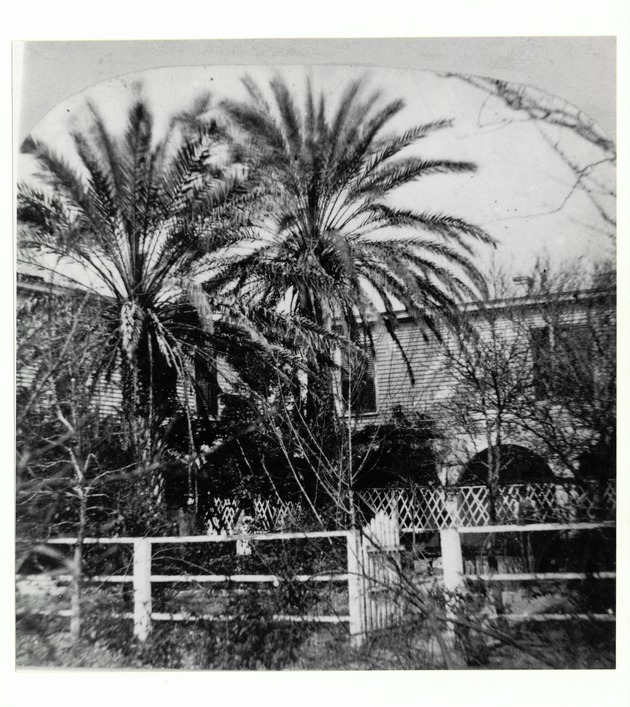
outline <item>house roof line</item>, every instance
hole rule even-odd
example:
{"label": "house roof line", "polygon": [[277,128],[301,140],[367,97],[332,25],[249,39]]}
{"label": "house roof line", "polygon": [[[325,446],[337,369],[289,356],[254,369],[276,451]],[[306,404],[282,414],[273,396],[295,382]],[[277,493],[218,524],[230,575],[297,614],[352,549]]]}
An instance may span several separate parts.
{"label": "house roof line", "polygon": [[[491,300],[476,300],[459,303],[456,308],[462,313],[477,313],[486,310],[494,310],[507,309],[516,307],[521,308],[538,305],[543,305],[551,302],[563,304],[572,304],[578,302],[594,301],[616,295],[616,288],[612,287],[605,288],[592,288],[580,290],[563,291],[519,296],[507,298],[499,298]],[[394,312],[395,317],[400,321],[410,320],[414,319],[407,310],[401,309]]]}

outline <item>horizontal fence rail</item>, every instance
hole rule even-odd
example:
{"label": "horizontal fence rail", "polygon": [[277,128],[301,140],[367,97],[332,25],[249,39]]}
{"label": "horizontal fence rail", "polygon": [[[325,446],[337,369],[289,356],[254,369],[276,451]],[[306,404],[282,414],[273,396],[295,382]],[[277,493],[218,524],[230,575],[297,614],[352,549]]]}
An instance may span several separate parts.
{"label": "horizontal fence rail", "polygon": [[[358,584],[361,580],[359,561],[360,535],[355,531],[342,530],[338,531],[315,531],[280,533],[226,535],[118,538],[87,538],[82,541],[85,546],[104,545],[133,545],[133,574],[96,575],[82,577],[82,583],[132,583],[134,612],[114,612],[111,617],[133,619],[135,636],[142,641],[146,640],[150,631],[152,621],[229,621],[235,618],[229,614],[192,614],[184,611],[176,612],[153,612],[152,607],[152,585],[162,583],[185,584],[268,584],[276,587],[286,581],[347,584],[349,613],[329,615],[297,615],[273,614],[273,620],[284,622],[333,624],[338,623],[348,624],[351,636],[359,636],[364,622],[360,614],[361,608],[356,599],[359,594]],[[346,542],[346,572],[317,572],[284,577],[274,574],[153,574],[151,568],[153,557],[153,546],[198,544],[235,543],[237,550],[252,543],[279,540],[320,539],[343,538]],[[17,575],[17,581],[35,582],[52,577],[58,582],[72,582],[73,577],[67,571],[63,573],[32,575]],[[77,541],[74,537],[44,539],[33,546],[73,546]],[[62,609],[57,611],[41,610],[34,613],[65,617],[70,616],[70,610]]]}
{"label": "horizontal fence rail", "polygon": [[[258,506],[260,514],[268,520],[268,531],[259,531],[263,521],[250,522],[236,503],[225,502],[223,526],[239,530],[230,534],[212,525],[207,535],[158,537],[86,538],[81,542],[86,546],[129,546],[132,552],[121,550],[128,563],[107,574],[94,565],[95,575],[81,578],[86,583],[131,583],[133,591],[133,612],[118,611],[110,615],[133,620],[135,637],[146,641],[153,621],[231,621],[234,617],[222,606],[213,607],[218,613],[208,614],[202,605],[194,615],[186,611],[153,611],[152,585],[230,586],[251,585],[279,587],[285,581],[325,583],[347,586],[348,610],[325,612],[332,615],[298,615],[274,614],[274,620],[308,623],[346,624],[354,643],[360,643],[371,631],[387,627],[402,619],[402,608],[398,603],[398,582],[402,571],[400,533],[439,531],[439,550],[442,562],[441,583],[448,597],[462,589],[468,580],[497,583],[570,581],[587,579],[615,580],[616,572],[546,572],[534,564],[510,571],[511,564],[489,571],[485,565],[466,573],[461,539],[468,534],[470,547],[485,543],[484,534],[516,534],[521,538],[539,535],[539,531],[587,531],[615,528],[616,488],[613,479],[602,486],[564,482],[549,484],[517,484],[500,486],[493,499],[487,486],[400,489],[371,489],[357,494],[360,514],[371,521],[362,531],[354,530],[281,532],[277,528],[283,515],[269,502]],[[173,575],[159,566],[161,551],[155,550],[168,545],[233,544],[236,555],[247,555],[258,542],[340,538],[345,544],[345,558],[319,572],[305,573],[301,566],[289,578],[255,565],[259,573],[231,572],[224,566],[214,574],[212,564],[199,566],[200,574],[188,572],[192,564]],[[39,546],[74,546],[76,537],[42,539]],[[57,581],[72,581],[71,564],[67,559],[55,574]],[[523,615],[512,620],[544,620],[534,615]],[[27,575],[17,579],[37,581],[37,576]],[[603,620],[614,621],[614,615],[605,615]],[[69,616],[65,608],[56,615]]]}

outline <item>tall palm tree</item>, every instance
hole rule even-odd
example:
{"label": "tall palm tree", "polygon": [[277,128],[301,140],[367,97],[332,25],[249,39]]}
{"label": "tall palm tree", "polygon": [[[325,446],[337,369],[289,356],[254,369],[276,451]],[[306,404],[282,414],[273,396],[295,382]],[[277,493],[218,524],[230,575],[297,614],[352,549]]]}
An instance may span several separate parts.
{"label": "tall palm tree", "polygon": [[[249,155],[250,179],[266,191],[269,201],[254,230],[259,241],[235,255],[220,273],[242,296],[287,311],[329,332],[335,329],[352,342],[371,341],[373,322],[381,322],[398,347],[413,374],[396,333],[396,310],[402,308],[426,330],[437,333],[441,322],[449,320],[459,299],[475,297],[486,288],[482,276],[473,259],[473,242],[494,243],[482,229],[462,219],[438,213],[395,206],[389,197],[399,188],[427,175],[474,172],[474,163],[441,159],[424,159],[409,150],[417,141],[452,124],[448,119],[414,126],[399,134],[385,135],[384,128],[405,108],[402,100],[382,101],[379,91],[366,96],[362,79],[347,84],[335,109],[331,110],[323,93],[318,96],[308,81],[303,108],[299,109],[285,81],[278,75],[269,84],[271,101],[249,76],[242,79],[250,100],[224,102],[223,107],[238,129],[241,147]],[[331,357],[330,339],[324,339],[315,363],[321,372]],[[311,406],[314,415],[317,408],[314,400]],[[331,387],[330,375],[324,389]]]}
{"label": "tall palm tree", "polygon": [[209,115],[209,95],[197,97],[190,109],[174,116],[163,135],[156,135],[153,116],[140,92],[129,108],[124,135],[111,135],[100,111],[91,103],[87,104],[88,127],[72,132],[75,154],[70,162],[44,143],[29,136],[21,148],[37,162],[40,180],[18,186],[19,249],[22,257],[34,257],[41,267],[56,267],[75,278],[77,287],[93,290],[101,300],[102,324],[109,333],[94,376],[110,376],[114,370],[121,370],[123,399],[137,449],[144,459],[155,452],[155,428],[172,412],[177,400],[177,381],[190,382],[189,368],[196,355],[206,356],[213,334],[213,309],[195,279],[213,253],[227,247],[237,238],[238,228],[231,228],[239,209],[248,199],[236,170],[226,161],[223,127]]}

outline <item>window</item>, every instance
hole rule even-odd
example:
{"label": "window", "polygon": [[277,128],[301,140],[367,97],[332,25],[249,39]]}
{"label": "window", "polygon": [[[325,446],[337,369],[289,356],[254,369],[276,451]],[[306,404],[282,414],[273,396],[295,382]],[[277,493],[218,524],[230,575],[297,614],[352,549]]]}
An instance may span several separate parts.
{"label": "window", "polygon": [[216,370],[216,366],[209,357],[204,356],[201,352],[197,352],[195,356],[195,387],[197,411],[201,415],[215,417],[218,412],[218,387]]}
{"label": "window", "polygon": [[536,393],[542,398],[551,394],[569,394],[577,388],[581,390],[591,385],[593,380],[593,337],[589,326],[584,324],[569,324],[553,327],[547,326],[530,329],[530,337],[532,356],[532,371]]}
{"label": "window", "polygon": [[342,365],[341,374],[341,393],[344,404],[350,403],[352,413],[358,415],[376,412],[377,408],[377,394],[375,380],[374,359],[372,354],[366,351],[361,358],[346,359]]}
{"label": "window", "polygon": [[539,397],[543,397],[547,395],[549,391],[549,377],[552,355],[550,328],[547,326],[530,329],[530,339],[532,355],[532,371],[534,386],[536,393]]}

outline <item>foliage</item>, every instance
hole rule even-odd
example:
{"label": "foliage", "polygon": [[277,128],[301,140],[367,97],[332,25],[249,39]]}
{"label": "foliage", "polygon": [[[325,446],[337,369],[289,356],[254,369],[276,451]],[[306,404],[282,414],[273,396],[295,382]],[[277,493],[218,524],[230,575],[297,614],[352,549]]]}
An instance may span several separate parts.
{"label": "foliage", "polygon": [[292,613],[299,615],[307,612],[309,594],[305,587],[293,582],[280,584],[280,592],[271,602],[257,588],[250,588],[242,595],[232,597],[226,607],[227,613],[235,616],[234,620],[226,624],[224,631],[217,633],[217,640],[209,656],[210,662],[216,667],[232,669],[280,669],[296,661],[299,649],[305,638],[304,628],[296,623],[279,623],[274,620],[274,613]]}
{"label": "foliage", "polygon": [[[541,372],[543,385],[535,401],[530,397],[521,415],[528,430],[537,437],[552,458],[557,459],[579,479],[597,479],[602,482],[614,474],[616,451],[616,276],[614,270],[605,266],[595,270],[590,279],[591,290],[577,296],[578,302],[575,307],[582,312],[579,321],[567,321],[567,309],[555,292],[568,292],[583,280],[580,271],[545,278],[541,284],[541,294],[546,298],[542,314],[545,325],[555,336],[545,367]],[[564,424],[563,417],[573,421],[573,425]]]}
{"label": "foliage", "polygon": [[355,487],[408,486],[416,485],[431,486],[438,483],[437,464],[432,444],[437,434],[433,421],[424,414],[405,411],[397,406],[392,412],[390,418],[381,424],[369,424],[353,433],[352,444],[356,477]]}
{"label": "foliage", "polygon": [[19,184],[18,195],[19,248],[22,258],[31,258],[44,270],[59,259],[78,281],[77,286],[97,294],[101,299],[99,319],[106,333],[95,371],[111,376],[114,370],[121,370],[125,406],[136,452],[149,460],[155,452],[155,427],[177,407],[176,380],[189,381],[188,362],[197,354],[207,358],[211,343],[212,307],[193,279],[196,272],[207,269],[207,256],[233,243],[236,231],[228,227],[232,214],[245,198],[235,170],[221,157],[224,132],[216,120],[208,118],[209,96],[200,96],[189,110],[172,117],[165,134],[157,136],[151,111],[140,94],[129,108],[124,136],[112,135],[96,105],[87,104],[88,125],[71,133],[76,153],[65,159],[34,137],[27,138],[21,150],[32,157],[40,169],[38,185]]}
{"label": "foliage", "polygon": [[[120,370],[127,426],[136,456],[144,464],[169,460],[175,487],[185,477],[189,487],[212,472],[209,461],[198,474],[191,461],[204,445],[225,458],[225,468],[252,482],[252,459],[265,470],[266,484],[296,488],[313,500],[322,494],[336,504],[353,484],[345,475],[344,429],[336,411],[335,352],[339,347],[361,358],[363,345],[371,345],[371,324],[378,318],[397,344],[395,308],[401,304],[421,327],[435,331],[438,321],[450,318],[457,300],[484,291],[484,282],[472,259],[472,244],[492,240],[482,230],[459,218],[395,207],[389,199],[399,188],[423,176],[474,171],[472,163],[413,156],[417,141],[451,125],[447,120],[416,126],[398,135],[383,132],[403,108],[403,101],[382,101],[378,93],[365,97],[362,82],[350,83],[334,111],[308,86],[303,110],[298,110],[285,83],[279,77],[269,84],[274,103],[270,113],[262,91],[249,79],[244,80],[250,103],[224,102],[222,109],[238,129],[230,143],[225,126],[211,115],[209,97],[200,97],[189,110],[173,117],[164,135],[157,135],[148,103],[138,93],[129,110],[125,135],[111,135],[99,110],[89,103],[87,126],[73,131],[74,153],[66,161],[32,136],[22,146],[41,169],[37,186],[19,185],[20,252],[47,268],[50,256],[81,267],[80,281],[98,294],[104,337],[94,368],[96,379]],[[214,369],[217,355],[224,355],[242,384],[250,387],[255,413],[233,410],[246,423],[238,430],[215,429],[191,417],[191,362],[201,356]],[[242,451],[242,431],[257,429],[261,449]]]}
{"label": "foliage", "polygon": [[[278,76],[270,82],[271,104],[260,87],[247,77],[243,82],[250,99],[248,103],[224,102],[224,109],[240,130],[241,144],[249,166],[251,181],[269,196],[269,205],[258,218],[254,232],[259,241],[223,269],[223,275],[244,298],[267,303],[268,308],[283,308],[327,332],[338,331],[354,345],[371,339],[370,328],[373,320],[380,320],[399,347],[394,310],[402,305],[420,325],[431,330],[452,311],[456,298],[484,289],[483,279],[470,257],[473,241],[488,243],[492,239],[479,228],[455,217],[394,207],[388,197],[399,188],[423,176],[474,171],[474,164],[443,159],[427,160],[412,155],[409,149],[432,132],[450,127],[449,120],[415,126],[399,134],[385,135],[384,128],[403,110],[403,101],[382,102],[378,91],[365,98],[361,80],[345,87],[336,110],[331,110],[323,94],[318,96],[308,83],[303,108],[298,108],[287,84]],[[333,355],[329,342],[322,338],[311,361],[320,375],[310,381],[307,417],[310,423],[332,404],[327,398],[333,379],[323,374]]]}
{"label": "foliage", "polygon": [[17,399],[17,519],[20,537],[45,537],[51,534],[76,535],[83,503],[85,512],[84,530],[96,535],[130,531],[133,515],[135,528],[143,533],[155,527],[156,509],[151,509],[153,498],[153,477],[151,469],[137,466],[124,423],[107,408],[106,385],[96,366],[107,332],[100,325],[100,299],[61,290],[46,297],[21,297],[18,302],[17,326],[18,340],[16,361],[18,382]]}
{"label": "foliage", "polygon": [[[421,321],[443,315],[440,310],[453,302],[447,293],[471,294],[471,287],[448,270],[440,269],[430,258],[438,255],[452,266],[458,265],[474,285],[483,288],[483,281],[474,265],[462,254],[471,251],[465,240],[491,240],[483,231],[459,219],[398,209],[385,205],[386,197],[397,188],[426,175],[474,171],[474,164],[444,160],[424,160],[399,154],[430,133],[450,126],[447,120],[414,127],[399,135],[383,136],[383,129],[405,106],[400,100],[381,105],[378,91],[365,99],[361,94],[361,81],[347,85],[335,113],[330,113],[324,95],[317,96],[308,84],[303,111],[298,110],[286,84],[279,76],[270,83],[274,104],[268,104],[260,88],[248,77],[244,81],[251,103],[224,103],[227,112],[251,140],[247,147],[254,166],[265,170],[267,185],[275,185],[274,207],[260,225],[270,232],[271,241],[237,264],[240,269],[246,264],[251,288],[273,306],[290,294],[292,309],[323,325],[330,316],[347,328],[354,329],[354,305],[362,316],[376,313],[362,285],[362,277],[373,286],[391,315],[394,295]],[[367,237],[386,229],[401,230],[400,239]],[[431,235],[404,235],[408,229]]]}

